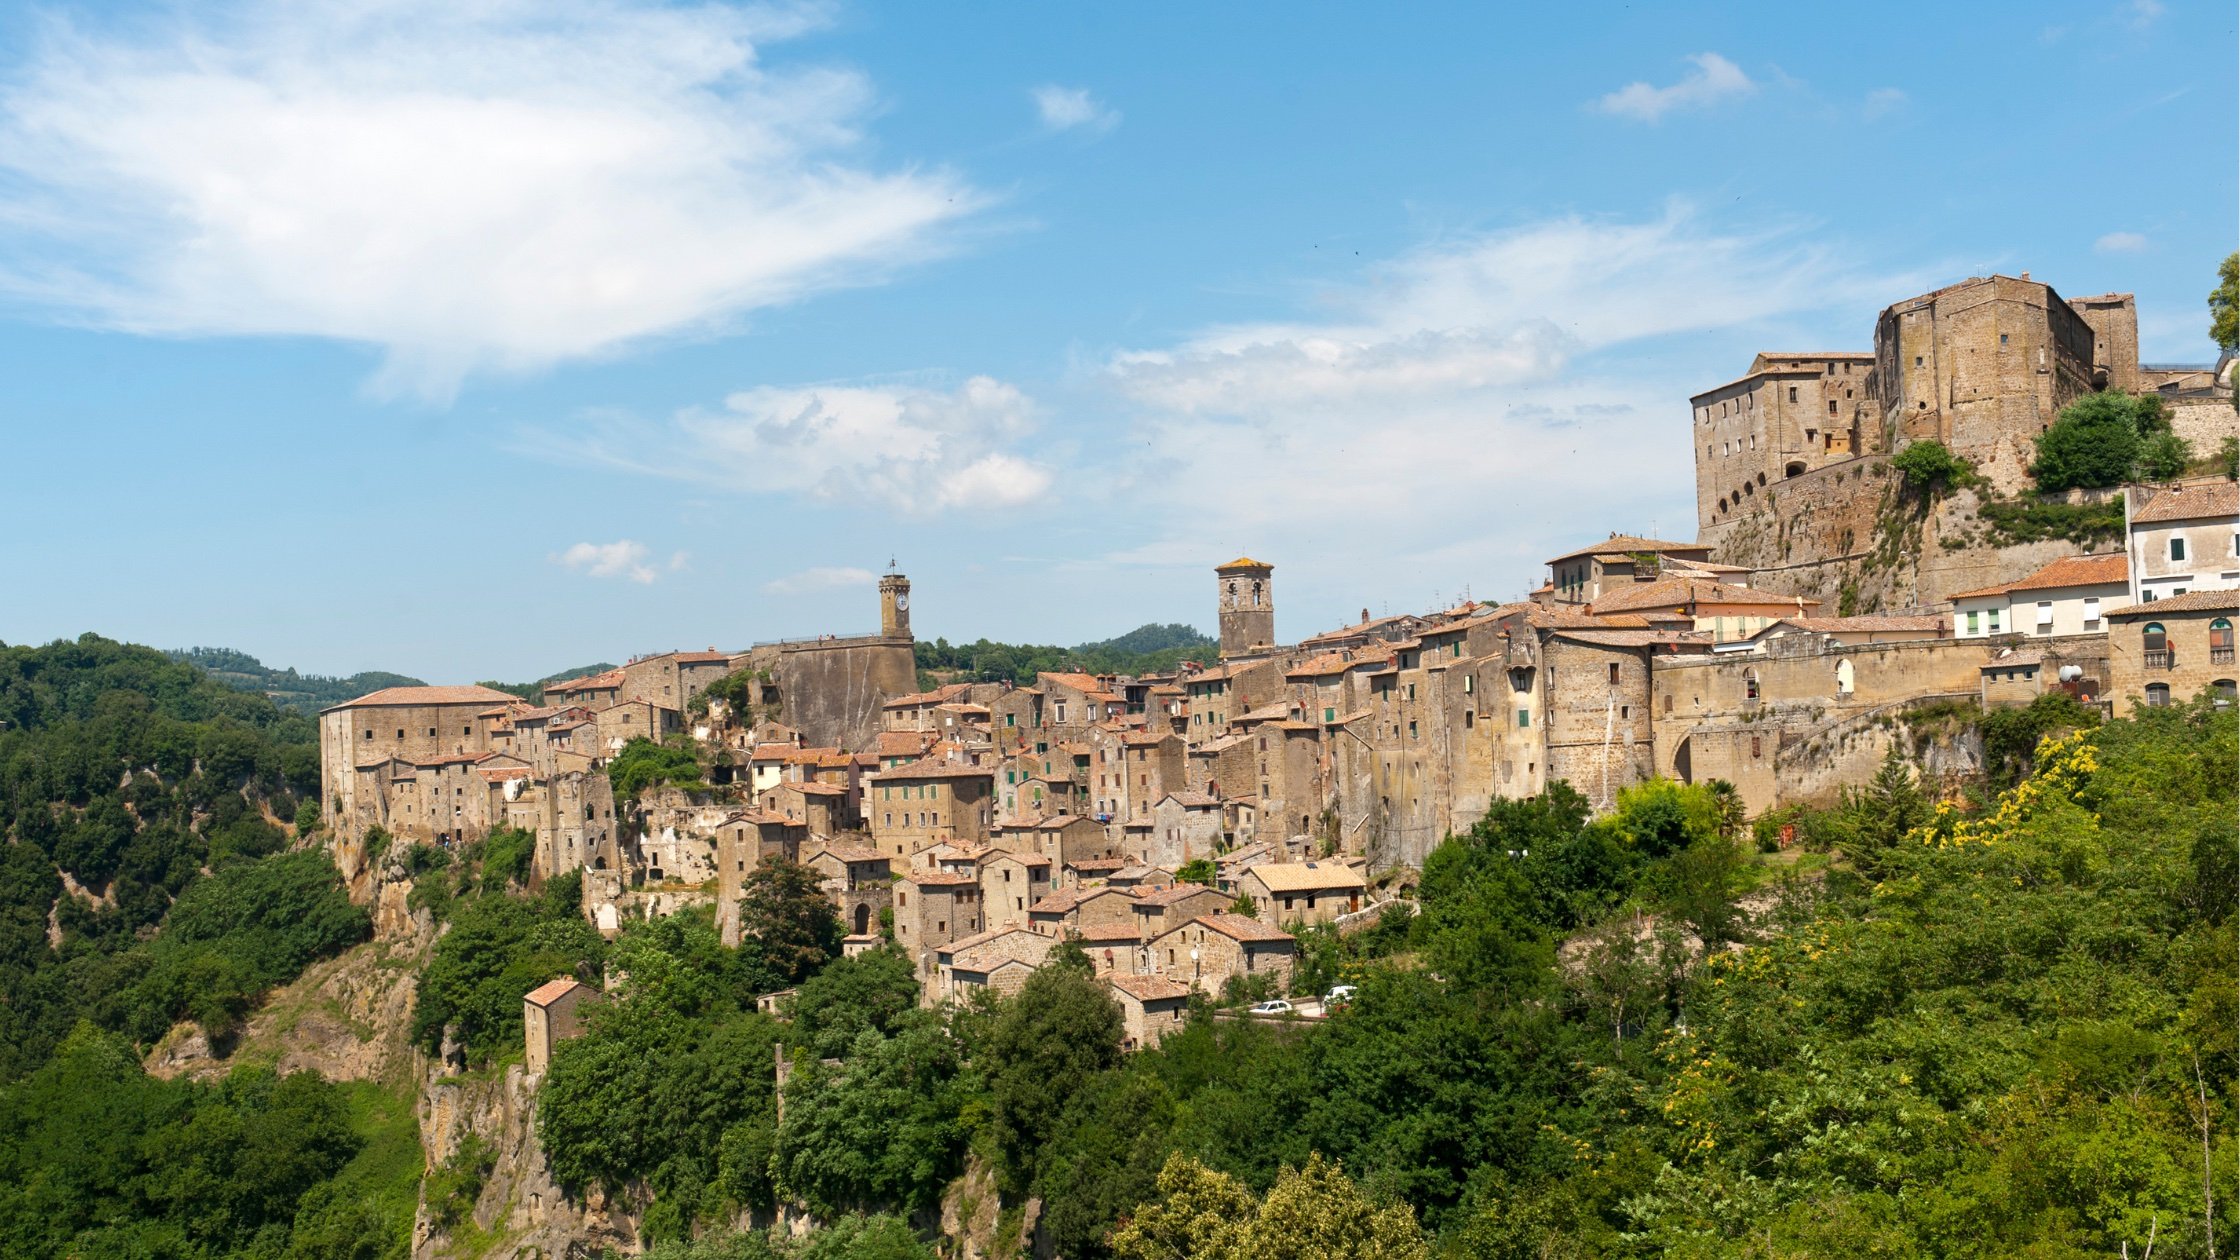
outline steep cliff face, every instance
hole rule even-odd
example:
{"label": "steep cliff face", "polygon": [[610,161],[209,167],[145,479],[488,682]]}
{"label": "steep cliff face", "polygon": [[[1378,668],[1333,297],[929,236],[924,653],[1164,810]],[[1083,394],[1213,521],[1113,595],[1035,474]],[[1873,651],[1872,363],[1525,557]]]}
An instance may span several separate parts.
{"label": "steep cliff face", "polygon": [[[1821,615],[1900,611],[1937,605],[1957,593],[2016,580],[2065,555],[2121,550],[2121,540],[2009,542],[1985,520],[1986,499],[1976,489],[1962,489],[1925,499],[1906,490],[1885,459],[1873,456],[1770,485],[1752,513],[1707,527],[1701,536],[1718,561],[1752,568],[1751,586],[1768,591],[1822,599]],[[2058,499],[2079,504],[2119,495],[2120,491],[2074,492]]]}
{"label": "steep cliff face", "polygon": [[425,1181],[413,1242],[413,1260],[446,1260],[453,1257],[537,1257],[541,1260],[593,1260],[608,1250],[627,1255],[642,1250],[637,1214],[591,1190],[581,1203],[572,1202],[552,1179],[536,1131],[534,1082],[519,1063],[484,1072],[448,1077],[438,1065],[430,1068],[423,1084],[420,1113],[424,1154],[430,1170],[459,1169],[462,1149],[479,1147],[487,1171],[464,1178],[464,1192],[451,1197],[443,1191],[461,1182],[438,1174]]}

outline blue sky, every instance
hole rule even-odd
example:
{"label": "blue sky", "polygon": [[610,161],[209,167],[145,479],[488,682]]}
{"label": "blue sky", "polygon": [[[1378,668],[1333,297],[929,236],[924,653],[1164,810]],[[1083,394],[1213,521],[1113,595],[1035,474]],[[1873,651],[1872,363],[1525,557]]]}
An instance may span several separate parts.
{"label": "blue sky", "polygon": [[88,630],[158,645],[223,644],[320,673],[383,667],[439,680],[530,677],[596,659],[873,625],[872,575],[892,557],[913,577],[919,634],[1074,642],[1165,619],[1211,625],[1211,566],[1243,551],[1276,564],[1280,634],[1296,636],[1374,610],[1521,594],[1549,554],[1613,530],[1693,535],[1686,396],[1739,374],[1754,349],[1866,348],[1880,306],[1973,273],[2028,270],[2068,294],[2135,291],[2149,361],[2209,361],[2203,298],[2236,234],[2234,9],[2169,0],[1799,9],[1792,5],[669,6],[614,0],[310,0],[306,3],[9,9],[0,36],[0,640],[29,643]]}

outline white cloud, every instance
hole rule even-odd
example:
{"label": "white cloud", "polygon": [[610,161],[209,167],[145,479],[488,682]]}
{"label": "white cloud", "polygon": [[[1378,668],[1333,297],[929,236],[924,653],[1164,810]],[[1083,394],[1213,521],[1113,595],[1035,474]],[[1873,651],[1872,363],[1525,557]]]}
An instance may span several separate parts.
{"label": "white cloud", "polygon": [[1670,110],[1705,106],[1755,92],[1758,86],[1733,62],[1716,53],[1706,52],[1686,58],[1696,68],[1673,85],[1661,87],[1638,81],[1599,98],[1594,106],[1602,112],[1654,123]]}
{"label": "white cloud", "polygon": [[1870,120],[1881,118],[1905,107],[1910,99],[1907,93],[1893,86],[1874,89],[1867,93],[1862,108],[1864,116]]}
{"label": "white cloud", "polygon": [[641,585],[655,581],[656,571],[647,563],[649,552],[645,544],[626,539],[608,543],[580,542],[553,556],[553,561],[569,569],[597,578],[625,578]]}
{"label": "white cloud", "polygon": [[2133,254],[2143,252],[2150,244],[2144,235],[2127,231],[2118,231],[2105,234],[2096,239],[2093,247],[2096,252],[2107,254]]}
{"label": "white cloud", "polygon": [[851,158],[874,93],[860,73],[832,67],[770,68],[762,51],[812,24],[808,13],[620,0],[239,0],[202,16],[124,26],[53,23],[0,91],[0,287],[37,309],[104,327],[161,335],[302,335],[368,343],[384,353],[376,389],[444,397],[470,372],[532,370],[663,334],[702,329],[836,285],[863,283],[939,249],[940,227],[984,202],[954,174],[916,169],[879,171]]}
{"label": "white cloud", "polygon": [[1087,89],[1044,85],[1032,89],[1031,95],[1043,126],[1052,132],[1083,128],[1098,132],[1107,132],[1116,127],[1121,119],[1120,113],[1094,98]]}
{"label": "white cloud", "polygon": [[766,593],[776,595],[796,595],[873,585],[877,579],[874,573],[863,568],[819,566],[811,568],[766,582],[761,589]]}
{"label": "white cloud", "polygon": [[1114,354],[1106,378],[1138,408],[1130,444],[1143,458],[1117,490],[1142,519],[1167,523],[1117,550],[1105,562],[1199,566],[1237,550],[1286,552],[1323,570],[1368,574],[1358,595],[1473,582],[1480,596],[1515,595],[1540,579],[1539,561],[1564,544],[1612,530],[1694,536],[1690,395],[1739,373],[1755,349],[1868,341],[1874,312],[1926,278],[1861,275],[1834,248],[1809,245],[1790,231],[1720,231],[1678,207],[1647,223],[1560,219],[1432,245],[1387,263],[1353,287],[1308,298],[1319,319],[1210,329],[1177,345]]}
{"label": "white cloud", "polygon": [[952,391],[912,385],[831,385],[760,387],[731,394],[719,409],[691,408],[658,425],[610,419],[571,433],[539,434],[530,449],[552,456],[750,494],[792,494],[882,507],[902,515],[929,515],[954,509],[999,509],[1027,503],[1048,489],[1052,476],[1045,466],[1016,451],[1037,428],[1034,405],[1015,385],[975,376]]}
{"label": "white cloud", "polygon": [[2132,26],[2142,28],[2151,24],[2161,17],[2165,10],[2165,4],[2160,0],[2130,0],[2120,9],[2124,17]]}

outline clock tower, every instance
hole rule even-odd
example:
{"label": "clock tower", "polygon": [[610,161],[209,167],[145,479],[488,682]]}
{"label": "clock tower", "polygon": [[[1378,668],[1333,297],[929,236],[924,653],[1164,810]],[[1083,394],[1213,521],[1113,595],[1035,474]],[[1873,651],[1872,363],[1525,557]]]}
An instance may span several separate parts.
{"label": "clock tower", "polygon": [[881,601],[881,636],[887,638],[910,638],[909,608],[910,604],[910,583],[906,576],[899,573],[890,572],[881,578],[878,585]]}
{"label": "clock tower", "polygon": [[1272,594],[1272,566],[1247,557],[1240,558],[1217,567],[1219,646],[1222,658],[1259,652],[1274,646],[1274,612]]}

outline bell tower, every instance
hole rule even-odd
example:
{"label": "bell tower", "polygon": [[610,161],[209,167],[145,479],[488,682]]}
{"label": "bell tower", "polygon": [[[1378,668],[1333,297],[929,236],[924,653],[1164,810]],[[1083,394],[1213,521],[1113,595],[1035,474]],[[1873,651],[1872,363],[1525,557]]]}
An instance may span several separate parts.
{"label": "bell tower", "polygon": [[1275,643],[1272,589],[1272,566],[1247,557],[1241,557],[1216,568],[1219,603],[1219,644],[1222,657],[1226,658],[1272,647]]}
{"label": "bell tower", "polygon": [[878,586],[881,609],[881,635],[885,638],[911,638],[909,617],[910,599],[910,583],[907,577],[897,572],[890,571],[880,579]]}

